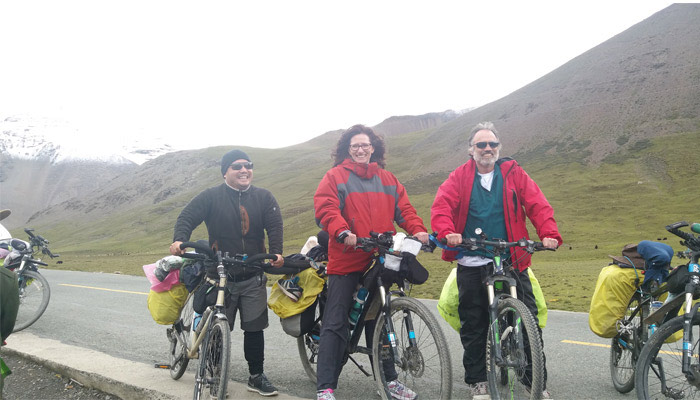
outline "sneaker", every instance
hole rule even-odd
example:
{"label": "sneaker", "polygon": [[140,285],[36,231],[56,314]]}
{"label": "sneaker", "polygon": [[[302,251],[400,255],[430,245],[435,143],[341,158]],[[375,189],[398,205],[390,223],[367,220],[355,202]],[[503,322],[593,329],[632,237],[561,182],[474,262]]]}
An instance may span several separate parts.
{"label": "sneaker", "polygon": [[317,391],[317,400],[335,400],[334,392],[331,388],[320,391]]}
{"label": "sneaker", "polygon": [[387,385],[392,398],[398,400],[413,400],[418,397],[416,393],[407,387],[401,382],[397,380],[392,380]]}
{"label": "sneaker", "polygon": [[293,277],[295,278],[284,280],[286,279],[279,279],[277,283],[284,294],[286,295],[295,302],[298,301],[302,294],[303,290],[298,284],[299,278],[298,276]]}
{"label": "sneaker", "polygon": [[250,376],[248,381],[247,390],[252,392],[256,392],[263,396],[273,396],[278,394],[277,390],[269,381],[265,374],[261,373],[262,374],[252,375]]}
{"label": "sneaker", "polygon": [[473,384],[467,384],[467,385],[471,392],[473,399],[487,399],[491,397],[489,397],[488,382],[484,381]]}

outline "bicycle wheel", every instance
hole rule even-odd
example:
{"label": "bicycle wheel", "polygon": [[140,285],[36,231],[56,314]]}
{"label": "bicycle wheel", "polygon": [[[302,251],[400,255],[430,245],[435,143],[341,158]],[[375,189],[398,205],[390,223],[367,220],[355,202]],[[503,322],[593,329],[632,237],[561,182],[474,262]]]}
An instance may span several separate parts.
{"label": "bicycle wheel", "polygon": [[182,377],[187,368],[189,361],[187,356],[188,346],[190,344],[193,318],[194,312],[192,304],[194,295],[190,294],[182,310],[181,310],[179,319],[175,323],[172,328],[168,329],[167,333],[170,343],[169,354],[170,374],[173,380],[177,380]]}
{"label": "bicycle wheel", "polygon": [[690,326],[691,332],[691,342],[686,351],[691,352],[690,370],[687,376],[682,372],[682,356],[684,347],[683,340],[677,339],[683,330],[684,316],[678,316],[663,324],[649,339],[640,354],[636,367],[637,371],[635,380],[637,397],[641,399],[663,399],[700,398],[700,365],[699,361],[700,353],[700,315],[696,314]]}
{"label": "bicycle wheel", "polygon": [[644,317],[642,310],[639,307],[641,300],[641,295],[635,292],[627,307],[626,315],[618,323],[618,334],[611,339],[610,356],[610,369],[612,381],[616,390],[621,393],[628,393],[634,388],[635,366],[638,355],[643,345],[642,321]]}
{"label": "bicycle wheel", "polygon": [[[542,343],[539,331],[534,318],[523,302],[513,298],[504,298],[499,301],[497,321],[492,322],[489,329],[486,352],[487,374],[491,399],[539,399],[544,389],[544,361]],[[503,362],[497,362],[495,355],[495,346],[499,346]]]}
{"label": "bicycle wheel", "polygon": [[20,304],[13,332],[18,332],[28,327],[38,320],[47,308],[50,298],[50,288],[47,280],[39,272],[33,271],[25,271],[20,274],[18,279]]}
{"label": "bicycle wheel", "polygon": [[317,368],[318,354],[320,342],[320,324],[318,324],[312,331],[297,338],[297,345],[302,364],[307,375],[314,384],[317,382],[317,373],[316,375]]}
{"label": "bicycle wheel", "polygon": [[372,343],[373,367],[380,394],[383,399],[392,399],[389,389],[389,382],[395,378],[423,399],[447,399],[451,398],[452,382],[452,366],[446,340],[438,322],[430,311],[416,299],[408,297],[392,298],[389,316],[393,324],[396,345],[398,350],[398,358],[394,358],[387,333],[385,321],[387,316],[381,313],[378,315]]}
{"label": "bicycle wheel", "polygon": [[200,358],[198,372],[195,383],[194,399],[217,399],[222,400],[226,398],[230,355],[230,333],[227,321],[216,319],[210,328],[205,339],[200,352]]}

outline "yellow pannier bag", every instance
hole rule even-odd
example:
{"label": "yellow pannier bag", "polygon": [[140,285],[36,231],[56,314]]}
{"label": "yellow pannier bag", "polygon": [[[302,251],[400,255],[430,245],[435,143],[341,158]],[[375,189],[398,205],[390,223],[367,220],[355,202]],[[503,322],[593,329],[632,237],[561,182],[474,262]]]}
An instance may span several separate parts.
{"label": "yellow pannier bag", "polygon": [[[461,324],[458,312],[459,300],[458,288],[456,278],[457,268],[453,268],[445,281],[437,306],[439,313],[451,327],[457,331],[461,329]],[[530,280],[538,311],[538,324],[541,329],[545,328],[548,317],[548,311],[545,299],[540,285],[532,270],[528,268],[528,276]]]}
{"label": "yellow pannier bag", "polygon": [[537,319],[538,317],[538,325],[540,329],[544,329],[546,325],[548,318],[548,310],[543,292],[540,285],[538,280],[535,276],[531,268],[527,268],[528,274],[532,288],[538,312]]}
{"label": "yellow pannier bag", "polygon": [[459,302],[459,296],[456,278],[457,268],[453,268],[447,278],[443,286],[437,306],[439,313],[451,327],[457,331],[459,331],[461,326],[458,310]]}
{"label": "yellow pannier bag", "polygon": [[181,310],[185,303],[188,295],[188,292],[184,284],[179,283],[172,286],[170,290],[160,292],[150,291],[147,299],[148,307],[152,317],[158,324],[165,325],[173,324],[177,319]]}
{"label": "yellow pannier bag", "polygon": [[613,338],[617,333],[616,322],[625,316],[628,303],[638,286],[642,281],[642,277],[638,276],[639,272],[633,268],[622,268],[615,264],[611,264],[601,270],[597,280],[595,290],[591,299],[589,314],[589,326],[592,332],[601,337],[606,338]]}
{"label": "yellow pannier bag", "polygon": [[[301,297],[295,302],[282,292],[276,281],[273,285],[268,300],[268,307],[277,315],[281,318],[287,318],[299,314],[314,303],[318,295],[322,291],[325,280],[319,276],[314,268],[308,268],[295,275],[299,277],[298,285],[303,289]],[[286,280],[291,276],[285,276]]]}

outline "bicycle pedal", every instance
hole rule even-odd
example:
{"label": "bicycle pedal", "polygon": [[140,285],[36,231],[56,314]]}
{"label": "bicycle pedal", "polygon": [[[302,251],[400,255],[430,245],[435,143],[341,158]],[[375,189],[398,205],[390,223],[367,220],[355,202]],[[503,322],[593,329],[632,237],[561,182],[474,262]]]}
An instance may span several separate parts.
{"label": "bicycle pedal", "polygon": [[171,369],[171,366],[168,364],[161,364],[157,363],[153,366],[155,366],[155,368],[164,369]]}

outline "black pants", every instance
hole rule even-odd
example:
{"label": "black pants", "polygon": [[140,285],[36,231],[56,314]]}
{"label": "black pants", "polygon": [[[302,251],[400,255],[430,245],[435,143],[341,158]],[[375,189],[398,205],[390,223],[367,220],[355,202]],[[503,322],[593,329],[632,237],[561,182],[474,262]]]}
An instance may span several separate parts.
{"label": "black pants", "polygon": [[[363,273],[357,272],[346,275],[328,275],[327,297],[322,322],[317,368],[317,390],[336,389],[338,384],[338,379],[343,367],[343,360],[347,346],[349,331],[348,315],[353,302],[353,295]],[[376,321],[367,321],[364,330],[365,340],[368,348],[372,348],[372,338]],[[398,376],[393,365],[393,359],[383,363],[385,376],[387,381],[395,380]]]}
{"label": "black pants", "polygon": [[[485,352],[489,325],[488,304],[488,297],[484,282],[493,265],[489,264],[481,267],[469,267],[458,265],[457,274],[457,282],[459,294],[459,305],[458,310],[461,324],[460,337],[464,349],[463,362],[465,370],[464,382],[470,384],[487,381]],[[538,310],[527,270],[514,275],[518,282],[516,289],[518,298],[527,306],[538,324]],[[545,360],[544,376],[546,389],[547,372]],[[542,339],[542,332],[538,325],[537,329]],[[529,343],[527,337],[525,346],[529,349]],[[531,370],[528,375],[531,377]]]}

